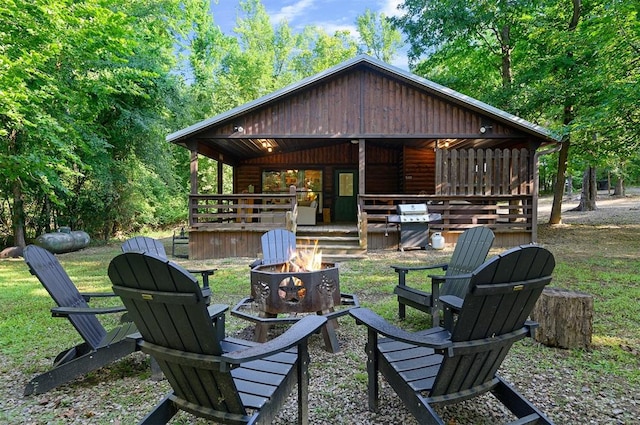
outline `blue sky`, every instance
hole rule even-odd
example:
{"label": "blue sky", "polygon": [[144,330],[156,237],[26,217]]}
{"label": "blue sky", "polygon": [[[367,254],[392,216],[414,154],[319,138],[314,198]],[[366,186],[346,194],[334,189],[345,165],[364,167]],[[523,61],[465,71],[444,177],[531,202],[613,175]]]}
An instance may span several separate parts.
{"label": "blue sky", "polygon": [[[397,14],[397,6],[403,0],[261,0],[263,5],[269,14],[274,25],[285,19],[294,30],[300,30],[307,25],[315,25],[324,29],[327,33],[332,34],[337,30],[349,30],[353,35],[357,34],[355,21],[357,16],[363,14],[367,8],[378,13],[382,12],[387,16],[393,16]],[[224,33],[231,35],[236,19],[240,0],[219,0],[217,5],[213,0],[211,9],[213,13],[215,23],[220,26]],[[407,58],[403,55],[396,58],[392,64],[407,70]]]}

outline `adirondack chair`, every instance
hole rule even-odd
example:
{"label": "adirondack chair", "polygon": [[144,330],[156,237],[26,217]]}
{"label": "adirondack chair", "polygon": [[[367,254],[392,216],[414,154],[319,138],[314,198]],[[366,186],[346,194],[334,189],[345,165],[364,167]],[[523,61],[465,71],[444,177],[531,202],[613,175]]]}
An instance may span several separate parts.
{"label": "adirondack chair", "polygon": [[[127,240],[122,244],[121,249],[124,252],[144,252],[156,254],[162,258],[168,258],[165,248],[161,241],[150,237],[142,236],[137,236]],[[189,272],[193,274],[200,274],[202,278],[202,291],[208,301],[211,296],[211,291],[209,283],[209,276],[213,275],[217,269],[213,268],[207,269],[188,269]]]}
{"label": "adirondack chair", "polygon": [[166,423],[180,410],[220,423],[239,424],[270,423],[296,384],[298,389],[298,424],[308,424],[308,355],[307,338],[326,322],[324,316],[308,315],[280,336],[264,344],[230,338],[222,339],[220,327],[224,325],[224,316],[227,306],[212,305],[218,309],[217,320],[212,321],[195,279],[178,265],[153,254],[129,252],[112,259],[108,272],[114,290],[122,299],[143,337],[142,350],[156,359],[173,389],[140,423],[145,424]]}
{"label": "adirondack chair", "polygon": [[290,231],[283,229],[272,229],[265,233],[261,236],[262,258],[256,260],[250,264],[251,269],[257,266],[287,263],[296,252],[296,235]]}
{"label": "adirondack chair", "polygon": [[[441,298],[444,305],[461,305],[456,321],[450,330],[440,327],[414,333],[406,332],[390,324],[373,312],[363,307],[349,311],[359,324],[366,324],[368,331],[367,356],[369,409],[375,412],[378,408],[378,371],[382,374],[420,424],[445,424],[432,407],[436,405],[453,403],[468,399],[489,391],[519,419],[518,424],[533,423],[552,424],[549,419],[496,373],[513,343],[532,334],[537,323],[526,320],[544,287],[550,282],[555,263],[552,253],[541,247],[530,245],[511,249],[487,261],[471,273],[467,292],[462,300],[452,294]],[[451,314],[451,310],[445,308],[445,314]]]}
{"label": "adirondack chair", "polygon": [[[438,326],[440,322],[440,316],[442,309],[439,299],[443,295],[451,295],[462,296],[466,291],[468,280],[460,279],[449,279],[449,277],[462,274],[468,274],[485,261],[487,255],[493,243],[495,236],[489,228],[480,226],[469,229],[460,235],[449,263],[432,265],[416,266],[407,266],[395,265],[391,266],[398,274],[399,281],[394,290],[398,300],[398,315],[400,319],[406,318],[406,305],[432,314],[432,326]],[[445,270],[445,275],[431,276],[431,293],[407,285],[406,275],[411,271],[420,271],[439,269]]]}
{"label": "adirondack chair", "polygon": [[124,323],[108,332],[95,315],[100,314],[125,313],[126,309],[123,305],[111,307],[91,308],[88,303],[94,297],[115,297],[114,293],[80,293],[54,255],[45,249],[34,245],[30,245],[25,248],[23,256],[32,274],[36,276],[58,306],[51,309],[52,317],[66,317],[82,337],[84,342],[59,353],[54,360],[52,369],[31,379],[25,388],[23,395],[40,394],[119,359],[137,350],[135,333],[138,331],[133,323]]}

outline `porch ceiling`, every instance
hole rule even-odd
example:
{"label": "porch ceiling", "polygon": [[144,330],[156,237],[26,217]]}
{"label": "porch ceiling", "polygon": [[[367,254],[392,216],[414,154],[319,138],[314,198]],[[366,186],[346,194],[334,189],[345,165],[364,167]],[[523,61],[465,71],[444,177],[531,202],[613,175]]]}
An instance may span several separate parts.
{"label": "porch ceiling", "polygon": [[248,138],[231,136],[226,138],[208,138],[204,137],[198,138],[198,152],[206,156],[217,159],[221,154],[226,162],[235,162],[245,159],[257,158],[279,153],[285,153],[346,143],[363,138],[368,145],[400,149],[404,146],[415,148],[451,148],[461,149],[473,148],[477,149],[488,148],[500,148],[520,143],[524,145],[529,142],[525,137],[517,138],[504,136],[497,138],[476,138],[443,136],[425,135],[421,137],[371,136],[353,136],[349,137],[339,136],[329,138],[325,136],[288,137],[268,135]]}

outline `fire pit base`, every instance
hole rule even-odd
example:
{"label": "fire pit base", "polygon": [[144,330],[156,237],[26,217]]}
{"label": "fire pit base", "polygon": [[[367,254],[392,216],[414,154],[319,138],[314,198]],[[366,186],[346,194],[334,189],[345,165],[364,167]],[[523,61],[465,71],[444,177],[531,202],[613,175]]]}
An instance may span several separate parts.
{"label": "fire pit base", "polygon": [[[266,342],[269,329],[272,325],[281,324],[292,324],[304,317],[305,313],[290,313],[286,315],[280,315],[272,313],[266,313],[258,308],[254,299],[249,296],[236,304],[231,311],[232,315],[255,323],[254,340],[258,342]],[[340,347],[334,330],[338,327],[337,318],[347,314],[351,308],[359,307],[359,302],[356,295],[340,293],[341,303],[332,309],[305,314],[317,314],[325,316],[327,320],[326,324],[321,328],[326,350],[335,353],[340,351]]]}

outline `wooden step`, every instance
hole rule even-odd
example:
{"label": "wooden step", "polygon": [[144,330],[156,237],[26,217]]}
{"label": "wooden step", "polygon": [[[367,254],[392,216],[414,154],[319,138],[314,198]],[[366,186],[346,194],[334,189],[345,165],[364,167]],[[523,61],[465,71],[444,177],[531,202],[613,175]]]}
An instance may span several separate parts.
{"label": "wooden step", "polygon": [[366,249],[361,248],[359,244],[359,238],[357,230],[354,226],[344,226],[340,227],[326,226],[320,227],[298,227],[296,237],[297,250],[311,250],[315,248],[322,252],[323,260],[327,262],[336,262],[354,260],[366,258]]}

